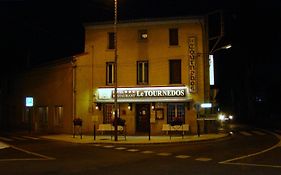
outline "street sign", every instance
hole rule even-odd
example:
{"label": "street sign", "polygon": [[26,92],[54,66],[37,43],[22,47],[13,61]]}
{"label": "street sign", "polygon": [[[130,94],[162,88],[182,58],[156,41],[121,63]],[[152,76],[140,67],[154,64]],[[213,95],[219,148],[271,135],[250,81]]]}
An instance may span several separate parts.
{"label": "street sign", "polygon": [[211,108],[212,107],[212,103],[202,103],[201,106],[201,108]]}
{"label": "street sign", "polygon": [[25,101],[26,103],[25,102],[26,107],[33,107],[33,97],[26,97]]}

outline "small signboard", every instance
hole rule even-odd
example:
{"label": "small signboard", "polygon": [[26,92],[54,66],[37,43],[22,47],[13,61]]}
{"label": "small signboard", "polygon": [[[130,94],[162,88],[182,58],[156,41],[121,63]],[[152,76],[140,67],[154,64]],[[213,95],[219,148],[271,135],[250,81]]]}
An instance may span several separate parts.
{"label": "small signboard", "polygon": [[33,107],[34,103],[33,97],[26,97],[25,100],[25,106],[28,107]]}
{"label": "small signboard", "polygon": [[201,108],[211,108],[212,107],[212,103],[202,103],[201,106]]}

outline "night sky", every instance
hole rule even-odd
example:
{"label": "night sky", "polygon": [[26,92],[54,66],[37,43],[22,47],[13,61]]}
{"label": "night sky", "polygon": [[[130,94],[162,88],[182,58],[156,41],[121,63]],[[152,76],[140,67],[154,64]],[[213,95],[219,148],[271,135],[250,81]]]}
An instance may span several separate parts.
{"label": "night sky", "polygon": [[[105,21],[112,21],[114,18],[114,0],[91,0],[77,1],[71,0],[49,1],[7,0],[0,0],[1,34],[1,43],[4,55],[13,59],[18,59],[22,62],[26,62],[27,59],[36,64],[45,61],[65,57],[83,52],[84,42],[83,23],[90,22]],[[196,15],[205,13],[220,8],[232,8],[238,6],[236,4],[222,0],[209,1],[203,0],[187,0],[185,1],[179,0],[118,0],[118,19],[122,20],[142,18],[152,18],[177,16]]]}
{"label": "night sky", "polygon": [[[84,43],[83,23],[88,22],[105,21],[109,21],[114,19],[114,0],[91,0],[77,1],[73,0],[51,1],[5,0],[0,0],[1,33],[1,44],[3,44],[7,56],[15,54],[16,57],[24,57],[21,53],[26,52],[29,57],[36,62],[43,60],[54,59],[75,54],[83,51]],[[277,24],[280,20],[280,7],[281,1],[275,0],[266,0],[268,1],[257,0],[250,2],[242,0],[150,0],[119,0],[118,15],[119,20],[143,18],[150,18],[180,16],[193,15],[202,15],[220,9],[222,9],[227,12],[230,18],[226,20],[226,36],[230,39],[239,37],[240,42],[248,42],[248,47],[265,47],[256,43],[258,33],[264,36],[261,40],[274,40],[279,38],[273,33],[281,33]],[[275,49],[270,46],[271,51]],[[16,48],[17,53],[14,53]]]}
{"label": "night sky", "polygon": [[[228,99],[232,96],[244,96],[254,100],[258,96],[266,96],[263,98],[271,103],[276,99],[272,97],[277,95],[271,92],[276,92],[280,99],[281,79],[281,66],[280,62],[281,38],[281,0],[119,0],[118,15],[118,20],[165,17],[196,15],[206,14],[221,9],[225,12],[225,35],[224,40],[231,43],[233,47],[228,51],[218,52],[216,56],[217,70],[217,86],[221,89],[220,98],[224,99]],[[84,34],[83,23],[105,21],[113,21],[114,17],[114,0],[90,0],[78,1],[71,0],[63,1],[35,1],[13,0],[0,0],[0,10],[1,24],[0,35],[1,53],[2,61],[5,60],[5,68],[1,70],[4,73],[14,70],[20,70],[33,65],[40,64],[46,61],[58,59],[81,53],[84,51]],[[236,102],[242,104],[243,99],[242,97]]]}

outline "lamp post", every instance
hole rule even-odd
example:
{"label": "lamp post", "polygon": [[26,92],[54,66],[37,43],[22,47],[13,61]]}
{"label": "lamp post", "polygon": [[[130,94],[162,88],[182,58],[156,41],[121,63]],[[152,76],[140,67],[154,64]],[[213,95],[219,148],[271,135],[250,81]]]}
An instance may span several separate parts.
{"label": "lamp post", "polygon": [[[210,96],[209,96],[212,103],[215,104],[217,103],[215,98],[218,91],[218,90],[215,86],[215,72],[214,63],[215,65],[214,55],[217,51],[230,49],[233,46],[230,44],[226,44],[228,45],[225,45],[221,47],[211,50],[209,54],[209,77],[210,87],[211,85],[210,90]],[[213,108],[211,108],[211,112],[213,112]]]}
{"label": "lamp post", "polygon": [[118,11],[117,6],[118,8],[118,4],[117,0],[114,0],[114,43],[115,47],[114,54],[114,72],[114,105],[114,138],[115,141],[118,141],[118,132],[117,119],[118,115],[117,104],[117,56],[118,58],[117,51],[117,23]]}

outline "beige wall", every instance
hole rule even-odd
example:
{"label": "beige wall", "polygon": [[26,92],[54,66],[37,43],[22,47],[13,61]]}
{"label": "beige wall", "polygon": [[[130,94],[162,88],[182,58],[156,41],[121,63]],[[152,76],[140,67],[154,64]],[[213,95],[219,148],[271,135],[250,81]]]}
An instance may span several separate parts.
{"label": "beige wall", "polygon": [[[10,114],[13,119],[12,123],[14,128],[20,129],[27,129],[29,124],[25,122],[23,122],[24,112],[26,108],[25,105],[25,96],[32,96],[34,99],[34,106],[32,109],[32,132],[37,132],[58,133],[65,132],[72,133],[72,68],[71,64],[67,63],[58,63],[60,64],[48,65],[44,66],[31,70],[17,78],[14,82],[13,89],[14,87],[14,94],[12,99],[10,99],[10,104],[17,104],[12,106],[13,109],[10,110]],[[43,106],[48,108],[48,123],[45,129],[40,128],[39,124],[40,126],[38,107],[43,107]],[[63,106],[63,122],[61,126],[54,126],[54,112],[55,106]]]}

